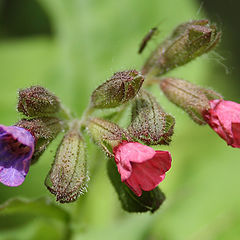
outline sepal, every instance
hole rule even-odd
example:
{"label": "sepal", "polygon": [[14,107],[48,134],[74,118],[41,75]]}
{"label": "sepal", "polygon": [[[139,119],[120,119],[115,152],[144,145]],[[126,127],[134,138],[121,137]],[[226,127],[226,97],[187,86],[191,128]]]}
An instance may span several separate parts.
{"label": "sepal", "polygon": [[52,93],[47,90],[46,88],[39,86],[34,86],[24,89],[20,89],[18,94],[19,94],[17,110],[22,113],[26,116],[31,117],[41,117],[48,116],[52,115],[56,113],[60,110],[60,102],[58,98]]}
{"label": "sepal", "polygon": [[196,85],[181,79],[171,78],[166,78],[161,81],[160,86],[162,90],[169,100],[181,108],[188,113],[191,118],[197,123],[201,125],[206,124],[202,114],[203,111],[210,108],[209,100],[214,99],[222,99],[221,95],[214,91],[210,89],[205,89]]}
{"label": "sepal", "polygon": [[145,75],[158,76],[167,72],[177,67],[185,64],[199,56],[208,52],[216,46],[220,40],[221,36],[221,32],[217,30],[216,26],[210,23],[206,18],[202,20],[192,21],[179,25],[167,39],[157,47],[146,62],[141,72]]}
{"label": "sepal", "polygon": [[35,140],[35,150],[31,160],[31,164],[35,163],[43,153],[51,142],[57,137],[58,133],[64,129],[64,123],[57,118],[53,117],[41,117],[43,118],[23,119],[21,120],[15,125],[26,129],[34,136]]}
{"label": "sepal", "polygon": [[169,114],[165,113],[157,101],[154,96],[152,96],[149,92],[145,90],[141,90],[140,94],[135,98],[132,107],[132,118],[131,123],[128,128],[130,136],[134,138],[143,142],[148,145],[169,144],[171,140],[171,136],[172,136],[175,123],[175,119]]}
{"label": "sepal", "polygon": [[94,142],[98,144],[102,149],[109,157],[113,157],[112,149],[125,139],[129,139],[129,138],[126,132],[116,124],[110,121],[99,118],[89,118],[87,122],[87,129],[89,134],[92,138]]}
{"label": "sepal", "polygon": [[87,190],[87,183],[89,179],[88,175],[86,158],[85,143],[84,139],[79,130],[79,122],[74,120],[69,130],[65,135],[62,141],[58,147],[53,165],[46,178],[45,184],[50,192],[56,196],[56,200],[62,203],[67,203],[75,201],[79,195],[84,194]]}
{"label": "sepal", "polygon": [[112,78],[101,85],[92,93],[91,99],[91,103],[94,108],[111,108],[119,106],[127,102],[136,96],[136,95],[141,87],[144,80],[144,78],[141,73],[135,70],[132,70],[128,71],[118,72],[113,75]]}

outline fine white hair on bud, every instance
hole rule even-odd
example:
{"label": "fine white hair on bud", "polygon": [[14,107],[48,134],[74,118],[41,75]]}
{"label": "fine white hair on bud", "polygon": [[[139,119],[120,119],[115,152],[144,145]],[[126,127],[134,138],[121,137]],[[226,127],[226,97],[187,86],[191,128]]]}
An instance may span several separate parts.
{"label": "fine white hair on bud", "polygon": [[191,118],[197,123],[201,125],[206,124],[206,123],[202,115],[202,112],[210,107],[209,100],[216,99],[221,99],[222,96],[216,92],[210,89],[206,89],[198,86],[187,81],[181,79],[173,78],[166,78],[161,80],[160,85],[161,89],[169,100],[181,108],[188,113]]}
{"label": "fine white hair on bud", "polygon": [[93,141],[101,147],[105,154],[109,157],[113,157],[112,150],[112,149],[125,139],[129,139],[125,130],[121,128],[116,124],[110,121],[104,119],[98,118],[89,118],[87,122],[87,127],[89,135],[91,136]]}
{"label": "fine white hair on bud", "polygon": [[56,200],[62,203],[66,203],[75,201],[79,196],[87,191],[87,183],[89,180],[86,159],[85,142],[79,130],[79,124],[78,120],[73,120],[72,125],[69,130],[65,135],[57,150],[54,162],[51,169],[48,174],[45,183],[50,192],[56,195]]}
{"label": "fine white hair on bud", "polygon": [[60,102],[58,98],[52,93],[47,90],[46,88],[39,86],[34,86],[24,89],[20,89],[18,95],[19,95],[18,102],[17,110],[25,115],[29,117],[40,117],[52,115],[56,113],[60,110]]}
{"label": "fine white hair on bud", "polygon": [[216,29],[218,28],[214,25],[209,23],[208,19],[202,19],[204,20],[199,20],[187,22],[178,26],[166,40],[160,44],[150,56],[142,68],[142,72],[144,75],[157,76],[161,75],[177,67],[185,64],[199,56],[208,52],[216,46],[220,40],[221,36],[221,32]]}
{"label": "fine white hair on bud", "polygon": [[111,108],[119,106],[125,103],[134,98],[140,89],[143,83],[144,79],[143,75],[139,72],[135,70],[129,70],[131,71],[116,72],[109,80],[105,82],[97,88],[95,90],[92,94],[91,99],[91,103],[94,108]]}
{"label": "fine white hair on bud", "polygon": [[152,96],[149,92],[145,90],[141,90],[138,96],[134,100],[132,107],[132,119],[130,124],[128,128],[129,133],[132,137],[142,141],[148,145],[155,145],[164,144],[168,145],[170,143],[173,132],[175,121],[174,117],[164,111],[161,107],[157,101],[154,96]]}
{"label": "fine white hair on bud", "polygon": [[35,138],[35,150],[31,160],[31,164],[35,163],[43,153],[51,142],[56,138],[60,131],[64,129],[65,125],[64,122],[59,119],[55,117],[39,117],[41,118],[23,119],[22,119],[17,123],[14,125],[27,129]]}

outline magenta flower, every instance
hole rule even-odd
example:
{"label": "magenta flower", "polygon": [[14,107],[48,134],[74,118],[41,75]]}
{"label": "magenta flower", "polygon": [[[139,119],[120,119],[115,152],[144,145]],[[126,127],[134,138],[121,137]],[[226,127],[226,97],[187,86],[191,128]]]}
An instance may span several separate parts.
{"label": "magenta flower", "polygon": [[205,120],[213,130],[231,146],[236,148],[240,148],[240,104],[230,101],[225,101],[221,99],[216,99],[218,100],[212,100],[208,103],[210,103],[210,108],[204,111],[203,112],[203,116]]}
{"label": "magenta flower", "polygon": [[22,184],[29,170],[30,165],[32,156],[34,152],[34,148],[35,140],[33,136],[30,132],[23,128],[14,126],[6,126],[0,125],[0,182],[5,185],[14,187]]}
{"label": "magenta flower", "polygon": [[142,196],[142,191],[150,191],[154,189],[165,177],[165,172],[169,170],[171,166],[171,154],[167,151],[156,151],[150,147],[141,144],[136,142],[130,142],[124,141],[121,143],[112,150],[115,156],[115,161],[117,165],[118,171],[121,176],[121,181],[125,183],[137,196]]}

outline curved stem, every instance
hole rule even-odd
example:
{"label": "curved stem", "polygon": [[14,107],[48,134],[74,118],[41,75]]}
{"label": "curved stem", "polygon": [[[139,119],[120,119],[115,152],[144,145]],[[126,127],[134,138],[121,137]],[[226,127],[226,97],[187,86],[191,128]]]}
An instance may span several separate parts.
{"label": "curved stem", "polygon": [[95,111],[95,107],[94,109],[90,103],[87,108],[84,112],[81,118],[80,123],[80,127],[85,128],[86,124],[86,121],[90,114],[91,114]]}
{"label": "curved stem", "polygon": [[144,82],[144,84],[146,87],[156,84],[160,84],[161,80],[161,78],[159,77],[157,77],[149,75],[148,78],[147,76]]}
{"label": "curved stem", "polygon": [[69,109],[62,104],[60,106],[61,111],[60,109],[59,115],[62,116],[60,117],[66,120],[72,120],[73,118],[73,117]]}
{"label": "curved stem", "polygon": [[115,122],[118,122],[119,120],[122,116],[124,112],[124,111],[129,105],[130,104],[126,103],[124,104],[119,107],[118,106],[117,112],[115,109],[115,112],[113,112],[107,115],[103,116],[104,119]]}

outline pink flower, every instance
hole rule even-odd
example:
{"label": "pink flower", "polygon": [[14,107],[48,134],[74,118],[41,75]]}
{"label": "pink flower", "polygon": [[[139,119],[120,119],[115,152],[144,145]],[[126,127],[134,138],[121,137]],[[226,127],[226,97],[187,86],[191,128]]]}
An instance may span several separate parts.
{"label": "pink flower", "polygon": [[150,147],[141,144],[136,142],[130,142],[124,141],[121,143],[112,150],[115,156],[115,161],[117,165],[118,171],[121,176],[121,181],[125,183],[137,196],[142,196],[142,191],[150,191],[157,187],[160,182],[165,178],[165,172],[169,170],[171,166],[171,154],[167,151],[156,151]]}
{"label": "pink flower", "polygon": [[212,100],[209,102],[211,107],[203,112],[203,116],[205,120],[216,133],[227,142],[227,144],[233,146],[231,147],[240,148],[240,104],[230,101],[225,101],[221,99],[216,99],[218,100]]}

